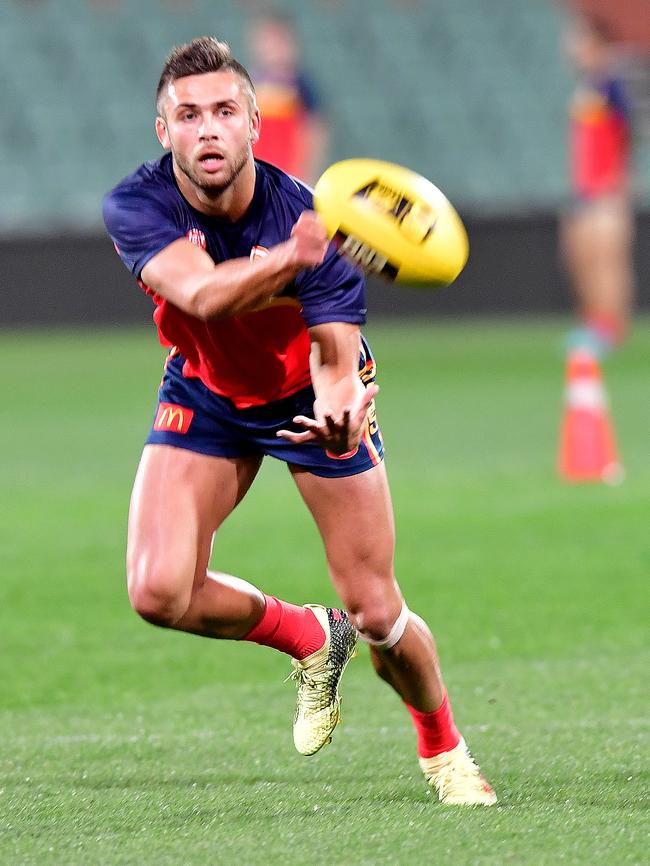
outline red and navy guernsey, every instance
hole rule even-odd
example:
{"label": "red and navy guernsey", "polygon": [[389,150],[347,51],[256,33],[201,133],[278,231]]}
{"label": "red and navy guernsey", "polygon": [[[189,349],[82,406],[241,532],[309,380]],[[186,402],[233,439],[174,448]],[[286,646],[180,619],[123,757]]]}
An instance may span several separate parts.
{"label": "red and navy guernsey", "polygon": [[174,176],[170,153],[157,160],[147,162],[108,193],[103,202],[104,221],[121,259],[156,304],[154,318],[162,345],[176,346],[185,359],[184,376],[199,378],[210,390],[231,400],[239,408],[261,405],[289,396],[310,384],[308,327],[329,322],[365,323],[365,286],[363,274],[338,255],[331,244],[321,266],[304,270],[279,296],[260,309],[239,315],[208,322],[189,315],[144,285],[140,279],[142,269],[151,258],[182,236],[204,248],[216,264],[234,258],[262,256],[272,247],[288,239],[300,213],[313,207],[311,191],[303,184],[268,163],[257,161],[254,195],[246,214],[237,221],[206,215],[192,207],[181,194]]}

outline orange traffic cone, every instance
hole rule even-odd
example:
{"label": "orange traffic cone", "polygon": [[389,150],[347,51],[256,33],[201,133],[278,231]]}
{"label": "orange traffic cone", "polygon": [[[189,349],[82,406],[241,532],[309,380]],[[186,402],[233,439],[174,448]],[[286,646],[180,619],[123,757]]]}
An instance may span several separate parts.
{"label": "orange traffic cone", "polygon": [[565,403],[560,435],[558,469],[561,477],[571,482],[602,481],[608,483],[618,483],[623,480],[624,470],[619,461],[611,419],[609,413],[607,396],[603,384],[598,362],[592,354],[584,350],[576,350],[570,354],[567,361]]}

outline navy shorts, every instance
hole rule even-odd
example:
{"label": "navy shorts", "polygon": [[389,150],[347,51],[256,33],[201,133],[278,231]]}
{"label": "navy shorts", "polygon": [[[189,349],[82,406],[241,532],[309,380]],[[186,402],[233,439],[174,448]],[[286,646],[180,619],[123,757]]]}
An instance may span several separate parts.
{"label": "navy shorts", "polygon": [[[212,456],[230,457],[261,457],[268,455],[323,477],[343,477],[361,473],[380,463],[384,456],[382,436],[377,423],[374,402],[370,406],[364,436],[355,454],[345,457],[332,457],[321,447],[312,443],[294,444],[276,436],[277,431],[284,429],[302,431],[292,420],[295,415],[313,416],[314,390],[309,386],[286,398],[259,406],[239,410],[230,400],[209,390],[200,379],[185,377],[183,373],[184,357],[173,353],[168,358],[158,397],[158,402],[147,444],[165,444]],[[375,363],[365,342],[360,357],[359,376],[366,385],[375,379]]]}

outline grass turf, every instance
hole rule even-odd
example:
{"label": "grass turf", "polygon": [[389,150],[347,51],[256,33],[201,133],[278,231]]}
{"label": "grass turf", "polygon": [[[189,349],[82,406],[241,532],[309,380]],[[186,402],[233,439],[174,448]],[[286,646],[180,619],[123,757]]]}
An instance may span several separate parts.
{"label": "grass turf", "polygon": [[[541,322],[377,326],[367,330],[379,359],[379,416],[387,444],[398,531],[397,570],[411,607],[429,620],[436,634],[458,722],[501,798],[491,810],[444,810],[428,795],[414,759],[414,735],[398,700],[373,678],[365,651],[349,668],[344,682],[344,720],[331,747],[309,760],[294,753],[290,732],[293,699],[286,658],[257,646],[211,642],[155,629],[138,621],[128,608],[123,585],[125,517],[133,474],[152,410],[162,360],[151,332],[3,334],[3,359],[11,375],[0,418],[2,467],[0,675],[4,693],[0,722],[0,864],[33,864],[199,864],[376,866],[380,864],[642,864],[647,860],[642,751],[647,748],[647,615],[648,531],[647,364],[650,342],[646,320],[606,371],[628,477],[621,487],[561,485],[553,472],[561,390],[560,321]],[[215,549],[215,563],[295,602],[334,601],[318,536],[282,465],[268,460],[250,495],[221,531]]]}

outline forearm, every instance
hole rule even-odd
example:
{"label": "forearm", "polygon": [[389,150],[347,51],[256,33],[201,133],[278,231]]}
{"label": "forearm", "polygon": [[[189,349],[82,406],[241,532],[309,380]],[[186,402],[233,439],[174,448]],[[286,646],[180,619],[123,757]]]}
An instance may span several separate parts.
{"label": "forearm", "polygon": [[300,269],[291,260],[286,244],[281,244],[271,250],[267,256],[252,260],[242,258],[226,261],[215,266],[212,271],[201,275],[193,289],[191,305],[193,314],[204,321],[224,318],[249,311],[267,302],[295,278]]}
{"label": "forearm", "polygon": [[342,370],[336,365],[317,363],[314,359],[314,354],[312,350],[311,369],[312,381],[316,397],[315,409],[317,414],[330,413],[338,417],[345,407],[349,407],[357,401],[364,388],[356,370]]}
{"label": "forearm", "polygon": [[345,457],[356,450],[364,432],[368,411],[378,390],[376,385],[372,384],[365,388],[358,374],[359,356],[359,325],[333,322],[310,327],[312,346],[310,360],[311,376],[316,398],[314,404],[314,419],[296,415],[294,421],[304,429],[300,432],[289,430],[279,431],[278,435],[296,444],[315,442],[332,454]]}
{"label": "forearm", "polygon": [[[320,356],[320,347],[314,343],[310,359],[312,381],[316,397],[314,405],[314,416],[317,421],[323,423],[326,416],[340,419],[363,399],[364,388],[357,371],[357,359],[352,363],[322,363]],[[337,453],[346,453],[354,451],[358,447],[363,431],[363,422],[361,416],[347,421],[345,435],[341,448],[337,441],[328,446]]]}
{"label": "forearm", "polygon": [[263,257],[232,259],[216,264],[205,251],[196,247],[186,238],[179,238],[162,250],[144,265],[140,275],[142,281],[152,290],[188,314],[203,320],[226,318],[252,310],[263,305],[295,279],[303,269],[319,265],[323,260],[328,244],[326,232],[313,211],[304,211],[297,220],[287,240],[275,246]]}

